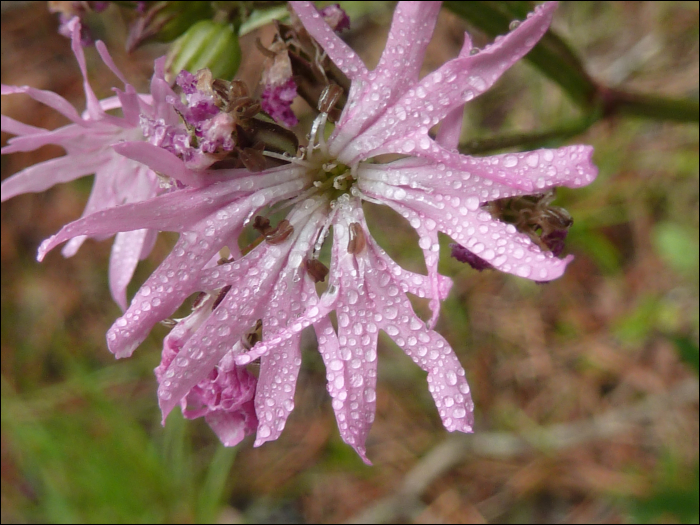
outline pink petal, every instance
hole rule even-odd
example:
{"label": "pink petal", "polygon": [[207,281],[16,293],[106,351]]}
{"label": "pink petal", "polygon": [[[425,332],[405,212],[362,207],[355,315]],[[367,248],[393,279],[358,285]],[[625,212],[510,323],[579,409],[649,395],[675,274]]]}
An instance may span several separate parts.
{"label": "pink petal", "polygon": [[121,231],[130,231],[147,228],[165,231],[186,231],[202,219],[217,209],[228,196],[227,192],[222,192],[220,187],[214,185],[201,192],[196,189],[186,189],[159,196],[144,202],[120,206],[103,210],[87,216],[65,226],[56,234],[43,242],[39,250],[38,260],[43,260],[46,253],[62,242],[79,235],[111,235]]}
{"label": "pink petal", "polygon": [[109,153],[100,153],[91,152],[55,158],[29,167],[4,180],[1,186],[1,200],[4,201],[15,196],[25,193],[43,191],[57,184],[74,180],[81,177],[95,173],[99,168],[109,157]]}
{"label": "pink petal", "polygon": [[76,16],[66,26],[71,32],[71,46],[81,71],[83,78],[83,84],[86,97],[87,110],[91,119],[96,121],[101,119],[104,114],[97,98],[89,83],[85,58],[80,36],[81,28],[80,19]]}
{"label": "pink petal", "polygon": [[[266,442],[275,440],[279,437],[294,406],[294,396],[297,378],[302,362],[300,345],[301,341],[301,332],[282,342],[275,352],[262,357],[260,363],[260,371],[255,399],[255,406],[259,421],[256,440],[254,446],[259,446]],[[293,319],[303,313],[303,309],[311,300],[318,301],[315,286],[307,274],[300,280],[294,280],[294,271],[289,265],[275,285],[270,305],[278,305],[266,309],[263,315],[263,339],[268,338]]]}
{"label": "pink petal", "polygon": [[32,98],[54,109],[65,116],[76,124],[84,127],[88,127],[92,124],[84,121],[80,116],[72,105],[62,97],[51,91],[40,90],[27,86],[9,86],[3,84],[0,89],[0,94],[4,95],[17,94],[26,94]]}
{"label": "pink petal", "polygon": [[330,27],[323,19],[312,2],[305,2],[295,1],[290,4],[308,32],[323,48],[326,53],[341,71],[351,80],[361,77],[367,74],[366,66],[357,55]]}
{"label": "pink petal", "polygon": [[[119,358],[130,356],[147,335],[156,323],[170,316],[182,303],[187,296],[200,289],[196,279],[202,268],[223,245],[219,242],[212,242],[207,239],[229,238],[231,231],[239,229],[249,210],[236,202],[222,209],[226,213],[227,219],[223,220],[214,217],[209,219],[213,236],[208,236],[191,231],[183,233],[170,254],[137,292],[125,314],[117,320],[109,330],[107,336],[109,348]],[[175,394],[175,404],[203,377],[208,373],[223,355],[223,348],[218,357],[197,381],[188,386],[185,391]]]}
{"label": "pink petal", "polygon": [[[68,151],[77,152],[90,150],[93,147],[100,147],[104,141],[104,137],[97,137],[94,141],[85,140],[85,128],[71,124],[51,131],[38,128],[36,133],[27,134],[22,136],[17,136],[9,139],[8,145],[2,148],[2,154],[7,154],[22,151],[32,151],[48,144],[55,144],[60,145]],[[3,128],[3,131],[12,132]],[[75,142],[80,142],[79,146]]]}
{"label": "pink petal", "polygon": [[337,131],[332,142],[332,153],[339,151],[349,141],[373,123],[386,107],[396,101],[407,89],[411,85],[417,82],[426,49],[432,35],[440,8],[440,2],[400,2],[395,11],[386,46],[376,68],[367,79],[363,79],[360,87],[353,86],[352,102],[343,114],[337,127]]}
{"label": "pink petal", "polygon": [[[503,73],[530,50],[547,30],[557,3],[550,2],[537,7],[533,13],[515,29],[477,54],[453,59],[422,79],[415,88],[410,90],[390,108],[385,113],[381,118],[359,137],[349,144],[339,155],[339,160],[347,165],[379,154],[398,151],[411,154],[422,146],[414,141],[427,137],[428,130],[443,119],[452,110],[488,90]],[[410,140],[414,140],[412,148]]]}
{"label": "pink petal", "polygon": [[186,185],[196,187],[208,184],[212,181],[202,177],[198,174],[186,167],[184,162],[174,154],[169,152],[164,149],[146,142],[141,141],[116,143],[113,146],[114,151],[128,158],[146,165],[154,171],[174,178]]}
{"label": "pink petal", "polygon": [[49,132],[45,129],[25,124],[5,115],[0,115],[0,129],[4,132],[16,135],[31,135]]}
{"label": "pink petal", "polygon": [[[263,314],[264,309],[268,307],[267,300],[271,294],[275,279],[284,261],[270,245],[260,245],[242,259],[204,272],[213,275],[224,273],[232,284],[224,299],[214,310],[212,314],[188,340],[180,352],[179,357],[170,364],[166,373],[169,379],[168,384],[162,382],[159,388],[159,401],[164,418],[186,393],[203,379],[235,344],[240,345],[241,334],[245,334]],[[263,267],[266,271],[255,273],[251,270]]]}
{"label": "pink petal", "polygon": [[335,292],[327,292],[321,296],[318,303],[310,308],[290,326],[280,332],[275,336],[267,340],[257,343],[249,352],[238,355],[235,360],[238,365],[245,365],[259,358],[268,354],[271,350],[275,349],[281,344],[293,337],[307,327],[313,325],[325,317],[333,310],[338,297],[337,289]]}
{"label": "pink petal", "polygon": [[266,442],[275,440],[279,437],[294,406],[294,396],[297,378],[301,365],[301,334],[298,334],[280,344],[276,351],[261,358],[259,379],[256,392],[255,407],[259,420],[254,447],[260,446]]}
{"label": "pink petal", "polygon": [[[327,388],[333,400],[332,404],[334,409],[340,434],[344,441],[352,446],[366,464],[371,465],[371,461],[367,458],[365,445],[366,435],[369,430],[369,425],[358,425],[355,420],[348,403],[349,399],[346,384],[350,380],[349,365],[343,360],[338,338],[329,319],[326,317],[321,319],[314,325],[318,342],[318,349],[324,361],[328,383]],[[375,334],[373,351],[376,357],[376,336]],[[374,407],[372,406],[372,418],[374,413]],[[373,350],[369,347],[368,352]]]}
{"label": "pink petal", "polygon": [[105,44],[101,41],[96,41],[95,46],[99,54],[105,64],[125,85],[129,84],[122,73],[116,65],[113,60]]}
{"label": "pink petal", "polygon": [[255,420],[255,413],[252,407],[243,409],[232,413],[221,410],[211,411],[205,417],[206,422],[216,434],[224,446],[230,447],[238,445],[250,431],[250,422]]}
{"label": "pink petal", "polygon": [[381,183],[372,185],[377,197],[393,208],[408,220],[422,222],[433,219],[438,229],[501,271],[538,281],[549,281],[562,276],[566,266],[573,258],[558,259],[548,252],[544,253],[532,242],[528,236],[517,232],[514,226],[493,219],[487,211],[479,210],[477,202],[473,210],[456,198],[437,194],[428,194],[414,190],[401,190],[401,199],[396,199],[397,195],[394,189]]}
{"label": "pink petal", "polygon": [[[464,106],[462,105],[451,110],[442,121],[440,128],[436,137],[436,143],[448,150],[456,150],[458,146],[461,134],[464,117]],[[463,45],[458,56],[463,57],[470,56],[472,48],[472,43],[469,34],[465,32]]]}
{"label": "pink petal", "polygon": [[428,373],[428,385],[445,428],[449,431],[473,432],[473,404],[464,371],[452,349],[442,336],[435,331],[427,329],[424,323],[415,315],[407,298],[400,295],[388,303],[389,294],[377,288],[378,308],[383,308],[384,313],[396,311],[397,318],[410,320],[408,322],[392,323],[386,314],[380,326],[414,362]]}
{"label": "pink petal", "polygon": [[140,257],[149,230],[144,229],[128,232],[121,232],[116,235],[110,256],[109,273],[110,290],[113,298],[123,311],[127,310],[126,289],[132,278]]}

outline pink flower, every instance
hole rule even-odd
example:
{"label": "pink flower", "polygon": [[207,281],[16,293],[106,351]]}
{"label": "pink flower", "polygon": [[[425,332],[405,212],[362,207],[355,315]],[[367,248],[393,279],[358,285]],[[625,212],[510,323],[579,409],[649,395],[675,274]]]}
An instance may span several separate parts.
{"label": "pink flower", "polygon": [[[84,54],[81,44],[81,27],[78,17],[66,25],[72,36],[72,47],[83,76],[88,110],[81,116],[65,99],[54,93],[25,86],[2,86],[2,95],[23,93],[51,107],[69,119],[74,123],[52,131],[23,124],[3,115],[2,130],[17,135],[1,150],[3,154],[21,151],[32,151],[46,144],[58,144],[66,150],[66,155],[29,167],[2,182],[2,201],[23,193],[43,191],[58,183],[66,182],[95,173],[95,182],[83,216],[122,204],[145,201],[161,191],[155,173],[144,165],[121,156],[112,149],[111,145],[124,140],[144,140],[139,123],[139,115],[144,114],[172,124],[177,123],[177,116],[171,107],[165,104],[165,97],[172,92],[162,78],[163,61],[156,62],[156,70],[151,87],[151,95],[138,95],[132,86],[125,81],[102,42],[97,42],[97,48],[104,62],[125,84],[125,91],[115,90],[118,96],[100,101],[96,97],[88,81]],[[132,277],[138,261],[146,257],[151,251],[157,232],[153,230],[138,229],[134,231],[124,230],[116,235],[110,260],[110,286],[113,298],[122,309],[126,309],[126,288]],[[68,258],[76,253],[87,236],[78,236],[66,245],[62,253]],[[120,107],[124,115],[120,118],[106,112]]]}
{"label": "pink flower", "polygon": [[[571,257],[561,259],[541,249],[526,235],[493,217],[482,205],[500,198],[542,193],[555,186],[579,187],[596,178],[590,147],[576,146],[479,158],[459,154],[456,149],[461,129],[462,105],[487,90],[508,67],[528,52],[547,29],[556,4],[543,4],[514,30],[474,55],[467,35],[460,56],[419,80],[419,70],[441,6],[432,2],[401,2],[397,7],[384,54],[372,72],[335,33],[310,2],[292,2],[293,8],[308,32],[351,81],[347,102],[330,138],[325,142],[326,112],[314,121],[309,145],[295,158],[264,152],[288,163],[253,175],[245,170],[203,170],[194,175],[177,155],[153,144],[131,142],[114,147],[117,151],[191,186],[144,202],[106,210],[70,224],[41,246],[40,257],[59,243],[78,235],[101,235],[140,227],[181,232],[174,250],[138,292],[127,311],[108,332],[108,344],[117,357],[129,356],[157,322],[170,316],[188,295],[201,290],[210,298],[179,324],[166,344],[159,373],[159,400],[164,416],[175,406],[198,398],[204,414],[212,414],[212,397],[203,394],[223,371],[234,371],[260,357],[261,367],[253,405],[258,421],[256,445],[278,438],[292,409],[296,379],[301,361],[300,338],[302,329],[313,325],[327,370],[328,385],[342,438],[368,463],[364,444],[375,415],[378,330],[384,330],[427,374],[428,385],[446,429],[472,432],[473,405],[463,368],[446,340],[433,330],[441,301],[450,290],[451,280],[437,273],[438,249],[437,235],[440,230],[494,268],[540,282],[560,277]],[[377,246],[367,228],[362,208],[362,200],[388,205],[403,215],[418,232],[427,267],[427,276],[404,271]],[[243,256],[236,243],[243,227],[270,206],[293,206],[275,230],[263,219],[255,219],[263,241]],[[331,228],[334,234],[327,290],[319,297],[313,285],[327,273],[317,258]],[[429,298],[433,314],[426,324],[413,312],[406,293]],[[248,395],[232,381],[236,408],[245,405]],[[404,155],[390,163],[368,162],[385,153]],[[229,247],[234,259],[217,263],[219,249]],[[253,346],[252,333],[261,322],[263,339]],[[430,138],[429,129],[442,123],[436,139]],[[338,328],[334,330],[328,314],[337,313]],[[250,418],[235,427],[244,433]]]}
{"label": "pink flower", "polygon": [[[193,419],[204,416],[206,421],[215,432],[225,446],[234,446],[256,429],[258,424],[253,403],[257,380],[243,367],[236,365],[231,358],[222,360],[215,368],[180,400],[183,415],[189,419]],[[210,315],[217,299],[217,295],[209,295],[196,306],[192,314],[178,324],[165,339],[161,364],[154,370],[159,383],[167,385],[173,373],[170,364],[175,360],[187,359],[179,354],[186,343]]]}

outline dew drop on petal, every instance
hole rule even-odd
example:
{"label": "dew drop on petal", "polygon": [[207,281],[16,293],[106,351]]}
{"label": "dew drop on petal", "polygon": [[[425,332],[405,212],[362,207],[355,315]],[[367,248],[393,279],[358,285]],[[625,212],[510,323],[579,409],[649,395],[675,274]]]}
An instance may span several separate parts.
{"label": "dew drop on petal", "polygon": [[509,156],[506,156],[503,162],[503,165],[508,168],[510,168],[514,167],[518,164],[518,160],[516,156],[512,155],[507,155]]}
{"label": "dew drop on petal", "polygon": [[516,266],[515,271],[516,275],[523,277],[529,277],[531,273],[532,268],[528,265],[521,265],[517,267]]}

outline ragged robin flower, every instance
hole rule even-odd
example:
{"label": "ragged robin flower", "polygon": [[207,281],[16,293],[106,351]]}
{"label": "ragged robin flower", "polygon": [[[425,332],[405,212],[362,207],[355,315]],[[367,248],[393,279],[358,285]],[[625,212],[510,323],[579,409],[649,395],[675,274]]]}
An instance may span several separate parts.
{"label": "ragged robin flower", "polygon": [[[263,155],[282,164],[253,173],[245,169],[211,169],[197,171],[197,180],[206,182],[138,203],[102,211],[70,224],[42,245],[39,258],[56,245],[77,235],[100,235],[139,228],[177,231],[181,235],[171,254],[138,291],[127,311],[110,329],[106,340],[117,357],[129,356],[157,322],[168,319],[189,295],[202,291],[209,299],[196,308],[197,323],[186,318],[180,345],[166,345],[159,373],[159,400],[164,418],[175,405],[197,398],[209,411],[221,409],[193,395],[225,372],[261,359],[254,401],[258,444],[278,438],[294,405],[294,389],[301,362],[300,331],[312,325],[326,367],[329,391],[342,438],[368,463],[364,444],[375,415],[378,332],[383,331],[427,373],[428,386],[447,431],[473,432],[473,404],[464,371],[449,343],[433,329],[451,281],[437,273],[440,231],[496,269],[540,282],[559,278],[572,258],[559,259],[546,242],[537,242],[487,209],[490,203],[502,199],[544,194],[556,186],[580,187],[595,180],[590,147],[574,146],[484,157],[463,156],[456,149],[461,130],[463,105],[486,91],[514,63],[525,55],[547,31],[556,3],[543,4],[507,34],[480,51],[472,49],[468,34],[459,56],[421,79],[419,74],[426,48],[434,29],[440,5],[434,2],[401,2],[395,11],[386,46],[378,65],[371,71],[308,1],[290,3],[308,35],[350,82],[348,91],[329,79],[322,89],[308,143],[293,156],[264,149]],[[400,213],[418,233],[428,275],[403,270],[373,240],[363,215],[363,202],[380,203]],[[153,144],[122,143],[114,149],[160,172],[189,170],[181,156]],[[425,322],[414,313],[406,294],[429,298],[432,317]],[[259,233],[259,239],[241,252],[237,241],[248,223]],[[330,267],[319,261],[319,252],[333,231]],[[334,110],[340,113],[328,138],[326,128]],[[273,225],[270,217],[287,208],[287,216]],[[327,279],[327,288],[319,296],[314,285]],[[239,418],[238,437],[251,428]],[[226,247],[232,256],[220,260],[219,251]],[[246,404],[242,392],[235,414]],[[401,158],[384,163],[385,153]],[[430,129],[441,124],[434,139]],[[329,316],[335,311],[337,328]]]}
{"label": "ragged robin flower", "polygon": [[[72,38],[72,48],[82,72],[87,109],[81,116],[67,100],[54,93],[25,86],[2,86],[2,95],[25,94],[57,111],[73,122],[54,131],[27,125],[2,114],[2,130],[15,135],[2,150],[2,155],[20,151],[33,151],[47,144],[55,144],[65,148],[66,155],[27,168],[2,182],[2,201],[24,193],[44,191],[56,184],[70,181],[91,174],[95,175],[93,188],[83,216],[119,205],[147,200],[164,191],[155,173],[145,165],[123,157],[112,149],[112,145],[123,140],[145,140],[138,120],[144,116],[171,125],[177,124],[178,116],[165,99],[173,93],[169,86],[161,80],[163,60],[156,61],[150,95],[139,95],[118,70],[103,43],[97,42],[96,47],[103,61],[124,84],[124,91],[115,88],[116,96],[98,101],[88,81],[84,52],[81,43],[81,25],[78,18],[74,18],[65,25]],[[110,260],[110,286],[113,298],[123,310],[127,307],[126,290],[139,260],[145,258],[151,251],[157,232],[149,229],[117,232]],[[85,240],[85,235],[71,239],[62,252],[67,257],[74,255]],[[121,108],[122,116],[114,116],[107,111]]]}

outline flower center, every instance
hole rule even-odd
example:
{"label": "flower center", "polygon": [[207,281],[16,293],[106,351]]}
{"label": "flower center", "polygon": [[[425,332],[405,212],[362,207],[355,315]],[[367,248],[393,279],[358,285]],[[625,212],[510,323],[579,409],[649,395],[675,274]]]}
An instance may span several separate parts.
{"label": "flower center", "polygon": [[324,135],[328,116],[327,112],[321,112],[314,121],[309,137],[309,143],[303,153],[303,160],[308,166],[314,177],[314,184],[318,193],[327,192],[332,201],[344,194],[349,192],[355,180],[353,170],[348,166],[339,162],[330,155]]}

